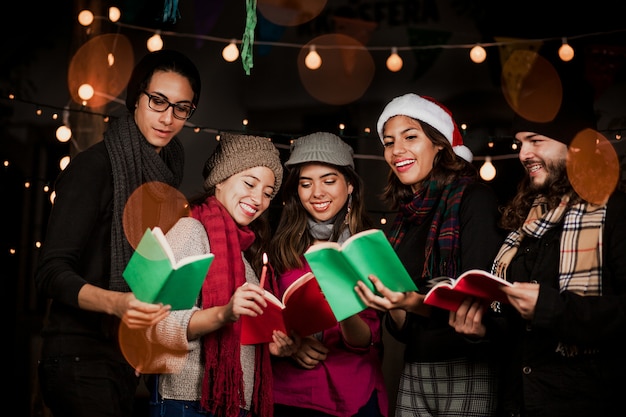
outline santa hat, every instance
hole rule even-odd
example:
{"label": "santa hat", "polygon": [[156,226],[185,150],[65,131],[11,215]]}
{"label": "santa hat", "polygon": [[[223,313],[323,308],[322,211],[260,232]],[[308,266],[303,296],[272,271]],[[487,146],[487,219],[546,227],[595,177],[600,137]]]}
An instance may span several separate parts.
{"label": "santa hat", "polygon": [[418,95],[413,93],[409,93],[402,96],[397,97],[387,104],[378,120],[377,126],[377,130],[381,143],[383,140],[383,131],[384,125],[391,117],[402,115],[410,117],[419,121],[424,122],[436,129],[447,138],[456,154],[471,163],[473,155],[469,148],[464,145],[461,133],[452,117],[451,112],[444,106],[431,97]]}

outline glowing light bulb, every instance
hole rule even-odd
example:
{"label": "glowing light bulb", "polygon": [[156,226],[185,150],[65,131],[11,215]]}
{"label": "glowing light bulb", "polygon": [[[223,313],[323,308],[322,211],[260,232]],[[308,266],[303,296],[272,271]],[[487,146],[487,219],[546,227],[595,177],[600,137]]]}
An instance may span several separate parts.
{"label": "glowing light bulb", "polygon": [[316,70],[321,67],[322,61],[321,57],[320,56],[316,51],[316,49],[315,45],[311,45],[310,50],[305,59],[305,64],[308,69],[312,70]]}
{"label": "glowing light bulb", "polygon": [[70,156],[68,155],[64,156],[59,160],[59,166],[61,170],[64,170],[66,168],[70,161]]}
{"label": "glowing light bulb", "polygon": [[481,46],[480,45],[476,45],[471,49],[470,54],[470,59],[475,63],[482,63],[486,58],[486,53],[485,49]]}
{"label": "glowing light bulb", "polygon": [[80,86],[78,90],[78,95],[81,99],[82,100],[89,100],[93,97],[95,92],[93,87],[89,84],[85,83]]}
{"label": "glowing light bulb", "polygon": [[115,23],[116,22],[120,19],[121,15],[121,13],[120,9],[114,6],[113,6],[109,8],[109,17],[110,21]]}
{"label": "glowing light bulb", "polygon": [[107,56],[107,62],[109,67],[113,67],[113,66],[115,62],[115,57],[113,53],[108,53]]}
{"label": "glowing light bulb", "polygon": [[85,9],[80,12],[78,16],[78,21],[81,25],[85,26],[89,26],[93,23],[94,17],[93,13],[89,10]]}
{"label": "glowing light bulb", "polygon": [[163,47],[163,41],[159,33],[156,33],[148,39],[147,43],[147,47],[150,52],[155,52],[153,51],[161,50]]}
{"label": "glowing light bulb", "polygon": [[71,137],[72,133],[70,128],[64,125],[63,125],[56,129],[56,137],[58,141],[64,143],[68,141]]}
{"label": "glowing light bulb", "polygon": [[567,43],[567,39],[563,38],[561,47],[559,48],[558,53],[559,56],[562,61],[567,62],[573,59],[574,55],[574,51],[572,47]]}
{"label": "glowing light bulb", "polygon": [[386,65],[389,70],[393,72],[397,72],[402,69],[403,65],[403,61],[401,57],[398,55],[397,51],[397,47],[392,47],[391,53],[389,57],[387,58]]}
{"label": "glowing light bulb", "polygon": [[486,156],[485,158],[485,162],[481,167],[479,172],[482,179],[486,181],[490,181],[494,179],[496,174],[496,170],[493,164],[492,165],[492,160],[490,156]]}
{"label": "glowing light bulb", "polygon": [[230,62],[234,62],[239,56],[239,50],[236,45],[234,39],[222,50],[222,55],[225,61]]}

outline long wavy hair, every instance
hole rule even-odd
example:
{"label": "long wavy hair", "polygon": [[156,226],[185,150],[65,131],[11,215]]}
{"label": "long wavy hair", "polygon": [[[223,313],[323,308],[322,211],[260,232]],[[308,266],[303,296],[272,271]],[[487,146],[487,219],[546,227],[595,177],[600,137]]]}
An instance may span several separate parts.
{"label": "long wavy hair", "polygon": [[[425,180],[433,180],[437,182],[437,186],[442,188],[463,176],[478,178],[478,173],[476,168],[470,163],[455,154],[451,145],[447,138],[436,129],[427,123],[418,121],[426,135],[435,146],[442,146],[442,150],[437,153],[433,161],[433,165],[429,175]],[[401,203],[409,201],[413,198],[414,193],[410,184],[403,184],[390,167],[387,178],[387,183],[381,195],[382,200],[388,202],[393,210],[398,209]]]}
{"label": "long wavy hair", "polygon": [[527,216],[536,197],[541,196],[546,199],[547,209],[551,210],[555,208],[560,204],[562,197],[569,194],[570,198],[569,205],[577,204],[582,200],[575,192],[568,178],[565,159],[548,164],[552,174],[546,179],[546,183],[541,188],[532,187],[529,175],[525,175],[523,179],[518,185],[516,195],[503,208],[500,224],[503,229],[510,231],[516,230],[522,226]]}
{"label": "long wavy hair", "polygon": [[[301,203],[298,193],[300,175],[303,164],[293,165],[289,170],[282,188],[283,206],[278,225],[271,241],[269,254],[275,271],[280,274],[288,270],[302,267],[301,255],[313,244],[314,239],[309,232],[308,225],[309,214]],[[347,182],[353,186],[352,196],[337,214],[330,241],[336,241],[347,226],[352,234],[357,233],[372,227],[372,223],[365,209],[363,191],[363,181],[353,168],[348,166],[344,167],[325,164],[338,170]],[[344,221],[350,204],[350,210],[347,223]]]}

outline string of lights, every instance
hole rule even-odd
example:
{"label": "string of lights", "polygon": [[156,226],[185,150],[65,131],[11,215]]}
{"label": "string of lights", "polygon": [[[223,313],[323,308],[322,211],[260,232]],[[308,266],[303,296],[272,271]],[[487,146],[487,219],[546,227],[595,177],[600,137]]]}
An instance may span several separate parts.
{"label": "string of lights", "polygon": [[[569,41],[579,39],[611,35],[626,32],[626,28],[608,31],[585,33],[575,35],[528,39],[509,39],[505,41],[481,42],[457,44],[405,45],[373,46],[340,44],[332,45],[313,45],[285,42],[254,40],[255,44],[265,46],[301,49],[309,47],[309,51],[305,58],[305,65],[311,70],[315,70],[321,67],[323,61],[318,51],[330,49],[358,49],[372,52],[379,51],[391,51],[386,61],[387,68],[392,72],[397,72],[403,67],[403,60],[398,52],[441,49],[467,49],[471,60],[476,63],[483,63],[487,57],[487,48],[560,41],[562,44],[558,51],[560,59],[566,62],[573,59],[575,52]],[[146,42],[147,50],[152,51],[163,48],[163,36],[172,37],[187,38],[225,44],[221,56],[228,62],[233,62],[239,58],[239,50],[236,46],[243,43],[243,39],[228,38],[192,33],[187,33],[150,28],[126,23],[120,21],[121,11],[115,7],[110,7],[108,17],[96,16],[89,10],[84,10],[79,13],[78,18],[79,23],[84,26],[90,26],[96,19],[109,21],[120,28],[136,30],[154,34]]]}
{"label": "string of lights", "polygon": [[[310,49],[304,61],[308,69],[314,70],[322,66],[322,58],[318,53],[328,49],[363,49],[369,51],[391,51],[386,63],[389,71],[396,72],[402,68],[401,52],[438,49],[469,49],[472,61],[476,63],[484,62],[487,55],[485,48],[498,47],[557,41],[563,42],[559,54],[562,60],[568,61],[573,58],[574,52],[567,40],[587,38],[626,32],[626,28],[612,31],[587,33],[564,37],[556,37],[536,39],[510,39],[506,41],[488,42],[480,42],[468,44],[447,44],[391,46],[338,45],[321,45],[255,40],[256,45],[287,48]],[[164,31],[120,22],[121,12],[115,7],[110,7],[108,17],[96,16],[89,10],[83,10],[78,15],[78,23],[85,27],[89,27],[95,19],[108,20],[119,28],[140,31],[153,34],[148,40],[146,45],[149,51],[161,49],[163,45],[163,37],[174,37],[194,39],[225,44],[222,55],[226,61],[232,62],[239,58],[239,50],[237,45],[241,45],[243,41],[239,39],[225,38],[207,35]],[[52,119],[57,120],[60,113],[64,115],[62,124],[56,132],[57,139],[62,143],[71,139],[72,132],[65,120],[68,113],[75,112],[101,117],[106,123],[113,115],[92,111],[85,105],[75,108],[40,103],[20,98],[11,93],[6,97],[0,97],[12,101],[34,106],[36,116],[42,116],[42,108],[53,109]],[[518,158],[513,142],[511,148],[513,153],[502,155],[474,155],[474,161],[485,161],[480,172],[485,171],[484,179],[495,177],[495,169],[491,161]],[[208,126],[199,126],[187,120],[185,128],[192,129],[194,133],[210,133],[219,141],[219,136],[224,129]],[[369,138],[374,134],[368,127],[361,129],[362,134],[355,136],[344,135],[345,126],[340,124],[336,133],[343,138],[351,140]],[[269,137],[294,137],[298,134],[289,135],[279,132],[252,132],[248,127],[248,120],[243,120],[241,132],[253,133]],[[620,128],[602,132],[613,141],[620,140],[624,129]],[[364,159],[383,160],[381,155],[356,154],[355,159]],[[277,147],[288,148],[289,144],[275,143]],[[42,178],[43,186],[48,187],[49,181]],[[110,100],[123,104],[119,98],[114,97]],[[3,161],[5,168],[10,165],[10,161]],[[93,88],[84,94],[94,94]]]}

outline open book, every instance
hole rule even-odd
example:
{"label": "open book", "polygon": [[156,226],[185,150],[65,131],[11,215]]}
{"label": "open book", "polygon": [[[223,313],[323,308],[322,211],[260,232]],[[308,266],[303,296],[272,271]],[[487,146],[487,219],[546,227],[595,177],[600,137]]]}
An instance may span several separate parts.
{"label": "open book", "polygon": [[416,291],[417,288],[389,242],[383,231],[379,229],[371,229],[353,235],[341,245],[335,242],[324,242],[310,247],[304,255],[317,279],[338,321],[343,320],[367,308],[354,289],[359,280],[364,282],[375,293],[375,288],[367,276],[376,275],[388,289],[399,292]]}
{"label": "open book", "polygon": [[158,226],[151,229],[147,229],[123,272],[123,276],[127,282],[130,288],[139,300],[151,303],[162,303],[171,306],[173,310],[188,309],[194,306],[209,268],[214,258],[214,254],[202,254],[183,258],[179,262],[175,262],[175,257],[162,231]]}
{"label": "open book", "polygon": [[334,326],[337,321],[321,290],[317,281],[311,272],[307,272],[291,284],[285,291],[281,301],[267,290],[264,295],[268,304],[262,315],[254,317],[244,315],[240,317],[242,329],[241,334],[241,344],[253,344],[271,342],[273,330],[280,330],[289,335],[294,331],[301,336],[307,336]]}
{"label": "open book", "polygon": [[511,283],[486,271],[477,269],[473,269],[465,272],[459,276],[456,280],[448,277],[439,277],[432,280],[433,286],[425,296],[424,303],[455,312],[466,297],[471,296],[484,299],[488,303],[495,301],[508,303],[507,296],[500,290],[504,286],[511,286]]}

